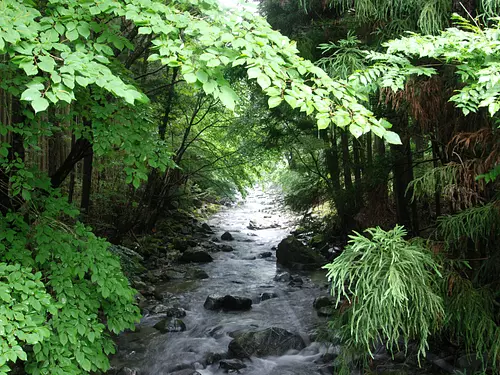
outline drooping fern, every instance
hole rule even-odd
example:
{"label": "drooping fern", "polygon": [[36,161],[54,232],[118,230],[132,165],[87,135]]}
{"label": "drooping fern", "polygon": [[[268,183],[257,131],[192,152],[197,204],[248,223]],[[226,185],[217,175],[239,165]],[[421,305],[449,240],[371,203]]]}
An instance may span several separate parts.
{"label": "drooping fern", "polygon": [[404,338],[406,346],[408,340],[415,339],[418,343],[418,355],[424,355],[428,344],[428,337],[440,327],[444,313],[442,298],[437,294],[438,286],[437,281],[440,277],[439,266],[428,249],[418,242],[409,242],[404,239],[406,232],[402,226],[396,226],[393,230],[385,231],[378,227],[366,230],[366,237],[358,233],[352,236],[344,252],[330,264],[323,267],[328,270],[327,276],[332,284],[332,293],[337,299],[337,307],[340,307],[342,323],[339,328],[339,336],[346,347],[363,350],[371,355],[375,343],[383,341],[389,350],[397,349],[400,337]]}
{"label": "drooping fern", "polygon": [[485,205],[477,207],[473,207],[462,211],[454,215],[446,215],[438,218],[438,232],[443,238],[446,244],[455,244],[465,238],[469,238],[476,242],[489,239],[491,235],[496,233],[500,225],[500,202],[494,201]]}
{"label": "drooping fern", "polygon": [[434,195],[437,189],[440,190],[447,186],[453,185],[457,185],[459,178],[459,174],[461,166],[458,164],[451,163],[446,165],[430,169],[421,176],[416,178],[411,181],[405,193],[412,192],[411,201],[413,201],[417,198],[424,197],[430,197]]}
{"label": "drooping fern", "polygon": [[455,273],[451,273],[444,283],[443,291],[446,313],[446,318],[444,322],[444,327],[459,344],[463,344],[469,353],[476,353],[477,358],[482,360],[484,367],[490,366],[494,369],[500,368],[500,327],[495,323],[494,306],[495,297],[487,287],[479,289],[474,288],[472,282]]}

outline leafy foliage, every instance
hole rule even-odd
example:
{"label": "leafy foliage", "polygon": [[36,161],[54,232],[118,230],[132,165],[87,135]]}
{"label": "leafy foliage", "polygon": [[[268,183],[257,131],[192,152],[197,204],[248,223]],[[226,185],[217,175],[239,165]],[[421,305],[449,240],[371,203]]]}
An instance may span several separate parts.
{"label": "leafy foliage", "polygon": [[446,215],[438,218],[438,231],[442,236],[448,245],[457,244],[467,238],[471,238],[474,242],[478,243],[482,240],[494,239],[497,229],[500,224],[500,210],[498,206],[498,201],[494,201],[485,205],[470,208],[453,215]]}
{"label": "leafy foliage", "polygon": [[500,50],[497,44],[498,26],[481,28],[458,16],[454,16],[461,28],[448,28],[439,35],[419,35],[414,33],[386,43],[387,51],[383,53],[371,52],[367,54],[368,58],[380,62],[367,71],[352,77],[362,83],[376,83],[380,87],[389,87],[396,91],[403,88],[406,77],[415,74],[429,76],[438,73],[433,67],[416,67],[409,60],[413,58],[421,59],[428,58],[445,63],[453,63],[456,67],[456,73],[465,84],[450,99],[466,115],[471,112],[476,112],[480,108],[486,107],[492,117],[500,109],[498,80],[500,76],[498,63]]}
{"label": "leafy foliage", "polygon": [[51,335],[48,328],[44,326],[47,311],[53,314],[58,313],[50,295],[46,293],[41,277],[41,272],[33,273],[31,269],[22,267],[18,264],[14,265],[9,265],[5,263],[0,263],[0,298],[3,302],[0,306],[0,337],[2,338],[0,346],[0,374],[5,375],[10,369],[6,362],[14,362],[18,359],[27,361],[27,354],[23,348],[24,344],[33,345],[37,344]]}
{"label": "leafy foliage", "polygon": [[444,313],[443,299],[436,292],[436,286],[440,276],[439,266],[427,249],[418,242],[411,243],[405,240],[406,231],[400,226],[396,226],[393,230],[385,231],[379,228],[371,228],[366,231],[368,238],[356,232],[350,236],[349,244],[341,255],[330,264],[323,267],[328,270],[327,276],[332,284],[332,294],[337,298],[337,307],[341,307],[345,324],[341,327],[340,338],[349,347],[362,348],[371,355],[375,343],[383,340],[391,351],[397,348],[401,334],[407,344],[409,339],[416,339],[419,345],[419,355],[425,355],[429,336],[441,326]]}
{"label": "leafy foliage", "polygon": [[[26,370],[33,374],[84,374],[90,371],[106,370],[109,366],[107,355],[114,352],[114,345],[109,335],[110,332],[118,333],[127,328],[133,328],[139,312],[133,303],[135,291],[131,289],[122,273],[119,261],[107,251],[108,243],[96,237],[79,222],[72,228],[56,219],[62,215],[76,216],[78,212],[55,194],[30,201],[31,207],[28,215],[37,219],[27,223],[16,214],[10,213],[1,217],[0,223],[2,236],[0,244],[0,257],[12,265],[2,265],[3,273],[9,282],[7,290],[2,283],[2,299],[8,303],[4,308],[11,306],[12,312],[5,315],[15,322],[2,322],[2,336],[6,335],[9,344],[2,354],[4,361],[15,360],[15,355],[27,363]],[[18,346],[12,344],[12,332],[16,327],[21,330],[16,334],[18,338],[33,346],[33,352],[28,357],[17,350]],[[29,267],[38,271],[34,274],[29,272]]]}
{"label": "leafy foliage", "polygon": [[495,301],[494,295],[489,288],[485,287],[481,288],[474,288],[472,282],[462,277],[456,273],[450,273],[444,284],[444,289],[443,293],[447,315],[444,324],[444,328],[450,331],[453,338],[459,342],[463,341],[469,352],[474,353],[483,362],[484,370],[490,365],[496,369],[500,363],[500,327],[496,324],[495,319],[494,307]]}

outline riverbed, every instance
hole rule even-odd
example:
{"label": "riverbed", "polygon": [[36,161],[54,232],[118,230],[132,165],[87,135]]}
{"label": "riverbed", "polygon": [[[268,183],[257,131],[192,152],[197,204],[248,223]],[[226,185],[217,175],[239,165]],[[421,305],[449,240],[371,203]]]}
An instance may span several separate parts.
{"label": "riverbed", "polygon": [[[279,242],[293,230],[295,222],[294,217],[278,204],[276,194],[256,188],[243,200],[231,207],[225,207],[206,221],[215,232],[208,241],[218,241],[230,245],[235,250],[228,252],[219,252],[212,254],[214,261],[199,266],[209,275],[207,279],[188,282],[182,280],[168,282],[159,287],[171,293],[165,303],[183,308],[187,314],[182,319],[186,326],[186,331],[161,333],[152,327],[165,316],[146,312],[135,332],[123,333],[118,340],[118,352],[112,363],[117,367],[126,367],[128,372],[143,375],[174,374],[189,375],[193,374],[212,375],[228,372],[218,361],[211,361],[206,358],[224,358],[227,354],[229,345],[235,332],[263,330],[271,327],[282,328],[301,337],[305,344],[305,349],[292,351],[279,356],[253,356],[241,362],[247,367],[240,371],[248,375],[311,375],[332,373],[321,359],[327,351],[335,351],[334,347],[314,342],[312,338],[317,336],[317,328],[325,326],[325,320],[318,317],[312,306],[315,297],[326,294],[324,282],[320,285],[313,283],[307,274],[294,275],[299,282],[275,281],[276,276],[286,271],[276,264],[275,249]],[[247,311],[211,311],[204,308],[204,303],[208,295],[229,295],[252,298],[252,308]],[[222,234],[227,231],[232,234],[233,240],[229,241],[220,240]],[[275,297],[261,301],[263,293]]]}

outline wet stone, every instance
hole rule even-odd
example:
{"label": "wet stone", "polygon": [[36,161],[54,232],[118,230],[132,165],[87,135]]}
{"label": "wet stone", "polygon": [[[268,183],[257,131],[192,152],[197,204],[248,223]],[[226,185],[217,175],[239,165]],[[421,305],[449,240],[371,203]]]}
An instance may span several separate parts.
{"label": "wet stone", "polygon": [[194,369],[185,369],[177,371],[168,373],[167,375],[201,375],[199,372]]}
{"label": "wet stone", "polygon": [[264,252],[260,254],[259,255],[260,258],[267,258],[272,256],[272,254],[269,250],[268,252]]}
{"label": "wet stone", "polygon": [[301,350],[305,348],[305,344],[303,340],[299,335],[277,327],[272,327],[264,330],[245,332],[238,332],[234,334],[234,340],[231,341],[228,348],[230,357],[242,359],[253,356],[261,357],[274,356],[280,356],[285,354],[291,350]]}
{"label": "wet stone", "polygon": [[224,244],[223,244],[219,246],[218,245],[217,249],[223,252],[230,252],[234,251],[234,248],[232,246]]}
{"label": "wet stone", "polygon": [[260,295],[260,301],[263,301],[279,297],[276,293],[272,292],[265,292]]}
{"label": "wet stone", "polygon": [[190,279],[200,280],[209,278],[209,275],[203,270],[199,268],[190,268],[186,273],[186,277]]}
{"label": "wet stone", "polygon": [[183,308],[177,307],[169,307],[162,305],[157,305],[159,306],[155,306],[152,310],[153,313],[158,314],[164,314],[168,317],[181,318],[186,316],[186,312]]}
{"label": "wet stone", "polygon": [[212,257],[208,252],[200,250],[195,250],[193,251],[187,251],[183,253],[179,260],[180,262],[185,263],[206,263],[214,261]]}
{"label": "wet stone", "polygon": [[251,309],[252,304],[252,300],[249,298],[236,296],[226,295],[224,296],[208,296],[204,304],[204,308],[208,310],[214,310],[235,311],[243,311]]}
{"label": "wet stone", "polygon": [[221,239],[225,241],[230,241],[234,240],[234,238],[231,234],[231,233],[227,231],[222,234]]}
{"label": "wet stone", "polygon": [[287,272],[277,274],[274,278],[274,281],[283,282],[289,282],[291,279],[291,275]]}
{"label": "wet stone", "polygon": [[162,333],[173,332],[182,332],[186,330],[186,326],[184,322],[180,319],[176,318],[166,318],[155,324],[154,327]]}
{"label": "wet stone", "polygon": [[224,360],[219,361],[219,368],[223,369],[226,372],[233,371],[237,371],[239,370],[247,367],[248,366],[241,361],[242,360],[234,359],[228,359]]}
{"label": "wet stone", "polygon": [[136,369],[132,369],[127,367],[123,367],[123,368],[119,370],[116,374],[117,375],[139,375],[139,371]]}
{"label": "wet stone", "polygon": [[203,223],[201,226],[201,227],[205,232],[209,233],[213,233],[213,231],[211,227],[206,223]]}
{"label": "wet stone", "polygon": [[215,353],[211,352],[206,354],[205,359],[204,361],[206,365],[211,365],[228,357],[226,353]]}
{"label": "wet stone", "polygon": [[290,286],[295,287],[301,287],[304,283],[303,279],[299,276],[298,275],[294,275],[291,277],[291,281],[289,283]]}

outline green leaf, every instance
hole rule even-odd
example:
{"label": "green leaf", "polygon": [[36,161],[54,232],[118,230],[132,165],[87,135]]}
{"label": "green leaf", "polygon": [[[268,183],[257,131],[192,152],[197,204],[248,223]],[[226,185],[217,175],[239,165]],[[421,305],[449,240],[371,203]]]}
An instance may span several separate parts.
{"label": "green leaf", "polygon": [[152,28],[150,27],[139,27],[138,32],[138,34],[151,34],[152,32]]}
{"label": "green leaf", "polygon": [[205,71],[201,70],[198,70],[196,74],[197,77],[200,82],[205,83],[208,81],[208,75]]}
{"label": "green leaf", "polygon": [[261,69],[257,67],[253,67],[249,69],[248,68],[247,74],[250,79],[257,78],[261,73]]}
{"label": "green leaf", "polygon": [[191,84],[197,82],[198,78],[196,74],[192,73],[184,73],[183,76],[186,82]]}
{"label": "green leaf", "polygon": [[87,39],[89,38],[90,34],[90,28],[88,23],[86,22],[80,22],[77,28],[78,33]]}
{"label": "green leaf", "polygon": [[283,100],[280,96],[276,96],[274,97],[270,97],[268,100],[268,104],[269,108],[273,108],[278,106],[282,101]]}
{"label": "green leaf", "polygon": [[77,39],[78,39],[79,35],[77,30],[75,29],[71,30],[68,30],[65,35],[68,40],[73,41]]}
{"label": "green leaf", "polygon": [[349,126],[349,130],[352,135],[354,135],[354,137],[359,138],[363,133],[363,128],[353,123]]}
{"label": "green leaf", "polygon": [[209,80],[203,84],[203,89],[205,92],[205,93],[209,95],[213,93],[215,90],[217,86],[217,82],[213,80]]}
{"label": "green leaf", "polygon": [[262,73],[257,77],[257,82],[261,87],[264,90],[270,86],[271,85],[271,81],[269,77],[266,74]]}
{"label": "green leaf", "polygon": [[351,123],[351,118],[348,112],[343,110],[340,110],[336,111],[332,119],[335,124],[339,127],[343,128]]}
{"label": "green leaf", "polygon": [[40,56],[37,64],[40,69],[46,72],[51,73],[54,71],[54,68],[56,64],[53,58],[49,56]]}
{"label": "green leaf", "polygon": [[402,144],[401,140],[398,134],[394,132],[390,131],[386,131],[385,135],[384,133],[384,138],[388,143],[393,144]]}
{"label": "green leaf", "polygon": [[49,103],[46,99],[42,97],[37,97],[39,98],[35,98],[31,103],[32,106],[36,113],[43,111],[47,109],[49,105]]}
{"label": "green leaf", "polygon": [[228,86],[222,86],[220,89],[219,98],[224,106],[233,111],[234,111],[235,107],[235,103],[238,98],[238,97],[234,91]]}

